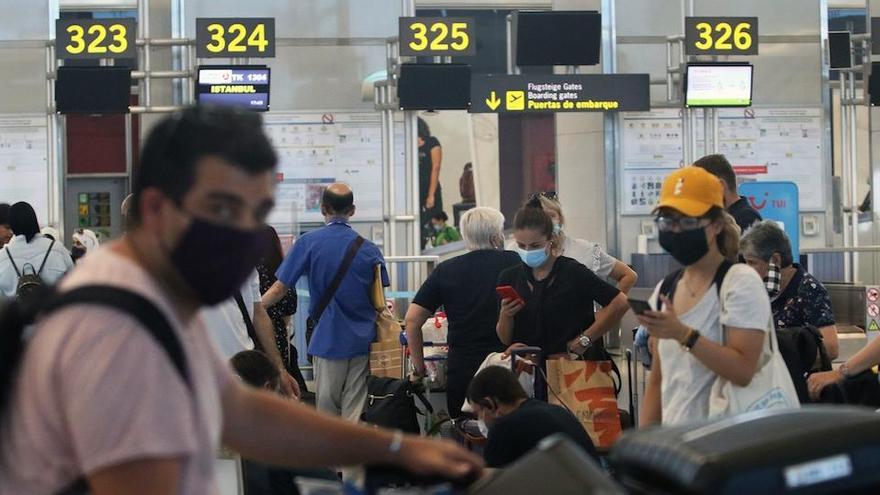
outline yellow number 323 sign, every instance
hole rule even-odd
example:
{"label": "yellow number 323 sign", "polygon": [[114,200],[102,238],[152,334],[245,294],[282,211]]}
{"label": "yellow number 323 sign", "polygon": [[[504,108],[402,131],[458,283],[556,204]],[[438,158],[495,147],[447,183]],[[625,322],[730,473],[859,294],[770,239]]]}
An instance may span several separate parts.
{"label": "yellow number 323 sign", "polygon": [[56,39],[55,43],[57,59],[70,59],[133,58],[135,51],[135,22],[130,19],[109,20],[75,19],[58,19],[56,23]]}

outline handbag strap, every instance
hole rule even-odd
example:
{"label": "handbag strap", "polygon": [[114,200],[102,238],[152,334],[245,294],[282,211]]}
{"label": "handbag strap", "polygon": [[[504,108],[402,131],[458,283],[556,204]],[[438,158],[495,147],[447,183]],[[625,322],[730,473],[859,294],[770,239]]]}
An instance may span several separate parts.
{"label": "handbag strap", "polygon": [[[721,267],[719,267],[719,273],[726,263],[728,266],[724,270],[724,274],[719,281],[718,273],[716,273],[716,282],[718,285],[718,292],[719,306],[723,314],[724,308],[724,297],[721,295],[727,291],[722,290],[722,288],[727,286],[724,285],[726,274],[733,265],[729,260],[725,260]],[[772,311],[770,317],[768,320],[768,325],[769,329],[768,334],[768,345],[771,357],[774,352],[774,348],[773,343],[776,339],[775,325],[773,323]],[[722,324],[722,342],[726,345],[726,334]]]}
{"label": "handbag strap", "polygon": [[254,344],[255,349],[262,350],[262,346],[256,334],[256,331],[253,320],[247,308],[240,290],[234,296],[234,298],[240,311],[247,330],[247,334]]}
{"label": "handbag strap", "polygon": [[328,286],[316,308],[312,318],[317,324],[329,304],[335,295],[350,267],[358,251],[365,241],[363,237],[358,235],[350,244],[343,260],[336,272],[329,286]]}

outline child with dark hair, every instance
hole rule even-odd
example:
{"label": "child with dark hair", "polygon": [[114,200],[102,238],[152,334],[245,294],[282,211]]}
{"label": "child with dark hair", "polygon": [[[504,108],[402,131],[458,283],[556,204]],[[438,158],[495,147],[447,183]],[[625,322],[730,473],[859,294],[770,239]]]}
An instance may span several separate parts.
{"label": "child with dark hair", "polygon": [[434,232],[432,243],[433,246],[436,247],[453,242],[461,241],[461,235],[455,227],[447,224],[448,216],[444,211],[435,212],[431,217],[431,221]]}
{"label": "child with dark hair", "polygon": [[[498,286],[512,286],[522,300],[508,298],[501,301],[497,332],[500,339],[505,345],[522,344],[541,347],[545,356],[569,352],[595,359],[606,359],[601,337],[608,331],[616,327],[628,307],[626,296],[601,279],[587,267],[570,258],[558,255],[553,242],[553,222],[543,208],[538,198],[533,198],[518,211],[514,220],[515,250],[523,262],[500,273]],[[594,314],[594,302],[609,309]]]}
{"label": "child with dark hair", "polygon": [[501,468],[512,463],[530,451],[548,436],[561,433],[582,447],[587,454],[596,459],[597,455],[591,440],[577,418],[564,408],[535,399],[529,399],[514,374],[505,367],[489,366],[478,373],[471,382],[467,392],[467,399],[481,423],[481,430],[488,432],[484,456],[488,467]]}

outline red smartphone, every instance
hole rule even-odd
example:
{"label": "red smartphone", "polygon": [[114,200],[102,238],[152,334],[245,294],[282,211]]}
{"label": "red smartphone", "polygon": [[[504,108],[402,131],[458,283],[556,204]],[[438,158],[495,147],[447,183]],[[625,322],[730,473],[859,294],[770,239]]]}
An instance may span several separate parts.
{"label": "red smartphone", "polygon": [[502,299],[512,299],[519,302],[525,306],[525,301],[515,290],[512,286],[506,285],[496,287],[496,291],[501,298]]}

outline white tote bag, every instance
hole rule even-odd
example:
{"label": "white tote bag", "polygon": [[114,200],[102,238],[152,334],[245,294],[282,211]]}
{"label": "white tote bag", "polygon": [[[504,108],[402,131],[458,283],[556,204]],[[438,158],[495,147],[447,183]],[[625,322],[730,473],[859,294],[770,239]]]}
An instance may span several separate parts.
{"label": "white tote bag", "polygon": [[[729,416],[750,411],[800,407],[799,400],[788,370],[779,349],[772,314],[767,323],[768,330],[765,334],[766,338],[758,364],[758,369],[747,387],[739,387],[721,376],[717,378],[710,392],[709,417]],[[723,312],[723,303],[726,293],[726,277],[719,294]],[[723,339],[726,340],[726,334],[722,331]]]}
{"label": "white tote bag", "polygon": [[[484,360],[478,369],[477,374],[484,369],[490,366],[498,366],[511,369],[511,357],[499,352],[495,352],[489,354]],[[528,397],[534,397],[534,377],[533,373],[523,372],[518,375],[518,380],[526,393]],[[466,399],[461,410],[466,413],[473,413],[474,411],[470,403]]]}

